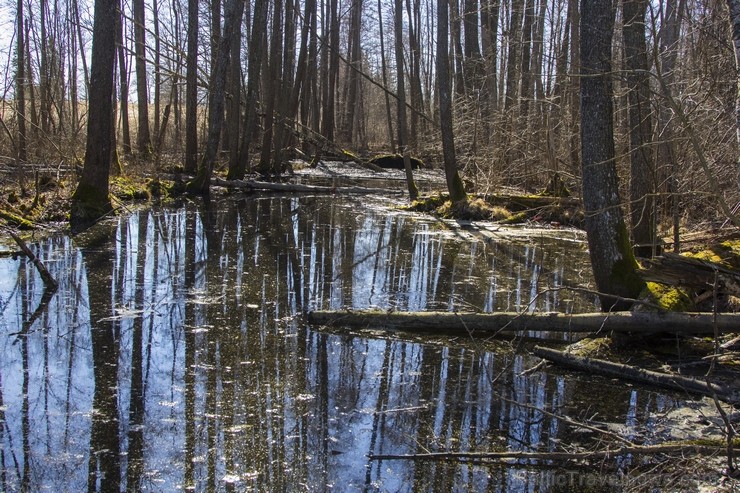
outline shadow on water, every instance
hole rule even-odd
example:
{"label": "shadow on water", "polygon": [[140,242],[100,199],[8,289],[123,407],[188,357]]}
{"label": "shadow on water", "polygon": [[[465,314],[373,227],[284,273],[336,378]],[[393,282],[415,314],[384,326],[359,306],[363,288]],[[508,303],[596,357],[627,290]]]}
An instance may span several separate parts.
{"label": "shadow on water", "polygon": [[614,475],[561,470],[546,462],[491,465],[447,462],[371,460],[368,455],[438,451],[551,450],[564,441],[587,443],[592,437],[571,433],[549,411],[621,424],[630,429],[649,426],[650,415],[674,405],[672,398],[602,380],[595,396],[593,379],[540,371],[524,372],[535,363],[517,343],[450,337],[328,332],[305,326],[301,314],[309,309],[376,308],[403,310],[587,310],[592,302],[553,288],[589,281],[583,241],[562,241],[547,235],[484,237],[453,232],[437,223],[369,204],[370,198],[255,196],[206,205],[194,203],[134,213],[77,238],[55,237],[40,243],[36,252],[60,283],[59,291],[49,299],[40,279],[24,260],[0,259],[0,490],[131,491],[484,491],[606,491]]}

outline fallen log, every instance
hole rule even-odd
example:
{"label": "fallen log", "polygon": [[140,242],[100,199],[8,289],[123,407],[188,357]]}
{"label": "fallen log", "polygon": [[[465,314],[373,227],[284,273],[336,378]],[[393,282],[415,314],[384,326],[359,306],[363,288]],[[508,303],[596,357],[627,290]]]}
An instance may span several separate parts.
{"label": "fallen log", "polygon": [[675,286],[685,286],[700,289],[713,290],[716,286],[720,291],[740,297],[740,272],[718,263],[666,252],[662,256],[645,261],[647,268],[637,271],[644,280]]}
{"label": "fallen log", "polygon": [[723,451],[722,446],[705,445],[682,443],[668,443],[655,445],[634,445],[619,446],[612,449],[578,452],[565,452],[549,451],[537,452],[515,451],[487,452],[432,452],[408,454],[368,454],[368,460],[419,460],[473,462],[495,462],[511,460],[570,462],[577,462],[593,460],[602,460],[627,455],[657,455],[668,454],[716,456]]}
{"label": "fallen log", "polygon": [[734,388],[728,388],[705,381],[683,376],[657,372],[629,365],[580,356],[546,347],[535,346],[534,354],[549,361],[583,371],[621,379],[626,379],[645,384],[706,396],[715,396],[720,400],[735,405],[740,404],[740,389]]}
{"label": "fallen log", "polygon": [[318,193],[345,194],[379,194],[383,195],[394,194],[400,195],[405,192],[400,189],[389,189],[355,186],[339,187],[300,184],[290,183],[282,183],[264,182],[253,180],[227,180],[220,178],[213,178],[211,182],[212,185],[226,188],[253,191],[257,190],[287,192]]}
{"label": "fallen log", "polygon": [[579,333],[606,332],[625,332],[645,334],[664,332],[682,334],[715,334],[715,326],[720,334],[740,332],[740,314],[717,314],[705,313],[667,312],[625,312],[568,314],[555,312],[537,313],[498,312],[490,313],[418,312],[346,311],[311,311],[307,316],[309,323],[330,326],[370,327],[394,330],[457,333],[475,332],[492,333],[515,333],[523,331],[549,331]]}

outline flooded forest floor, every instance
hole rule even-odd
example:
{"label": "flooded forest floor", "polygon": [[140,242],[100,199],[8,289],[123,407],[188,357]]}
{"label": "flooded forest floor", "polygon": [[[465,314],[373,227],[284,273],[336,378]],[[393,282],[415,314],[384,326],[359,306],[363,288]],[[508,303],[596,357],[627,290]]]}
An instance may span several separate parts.
{"label": "flooded forest floor", "polygon": [[[285,182],[290,184],[328,187],[336,193],[336,201],[342,201],[341,189],[351,187],[378,188],[380,197],[365,205],[393,214],[400,210],[407,214],[434,215],[436,228],[457,236],[491,243],[508,240],[535,229],[547,237],[573,237],[583,217],[577,199],[567,196],[528,195],[516,190],[481,191],[465,211],[456,210],[444,204],[444,176],[440,170],[420,169],[413,173],[425,200],[409,206],[405,197],[406,184],[402,170],[375,171],[352,163],[323,162],[313,168],[297,163]],[[666,478],[690,474],[695,491],[737,491],[739,480],[731,478],[740,446],[734,432],[740,425],[740,409],[711,397],[687,398],[682,406],[671,409],[653,423],[651,443],[643,443],[640,436],[625,437],[624,427],[613,423],[589,423],[589,416],[582,415],[580,432],[591,436],[591,444],[607,444],[606,448],[668,444],[680,446],[673,450],[656,453],[638,464],[648,481],[639,487],[635,483],[625,489],[648,491],[653,480],[658,491]],[[730,389],[740,399],[740,338],[737,330],[718,337],[660,334],[647,336],[594,334],[572,340],[545,338],[536,342],[582,357],[620,363],[647,370],[690,377]],[[73,172],[49,169],[24,176],[3,175],[0,181],[0,223],[5,255],[17,255],[7,229],[20,232],[30,245],[48,233],[65,231],[74,179]],[[123,215],[140,207],[141,202],[167,202],[180,200],[184,177],[176,174],[153,176],[133,173],[129,176],[112,177],[111,184],[114,208]],[[710,230],[683,232],[684,254],[703,262],[715,262],[736,273],[740,266],[740,234],[734,229],[715,228]],[[709,294],[711,286],[701,290],[678,290],[674,287],[651,282],[645,300],[669,310],[710,311],[721,303],[722,311],[733,312],[740,308],[740,301],[732,294],[723,294],[721,301]],[[212,186],[211,199],[256,193],[259,188],[254,182],[245,181],[240,186]],[[573,287],[571,295],[593,300],[589,284]],[[538,334],[527,334],[521,345],[531,355]],[[534,367],[521,369],[522,374],[541,370],[548,364],[543,360]],[[560,367],[551,367],[554,373],[568,373]],[[691,452],[703,447],[704,452],[695,455]],[[625,380],[624,386],[638,385]],[[532,206],[538,199],[547,202]],[[405,460],[425,460],[408,456]],[[307,190],[299,193],[318,193]]]}

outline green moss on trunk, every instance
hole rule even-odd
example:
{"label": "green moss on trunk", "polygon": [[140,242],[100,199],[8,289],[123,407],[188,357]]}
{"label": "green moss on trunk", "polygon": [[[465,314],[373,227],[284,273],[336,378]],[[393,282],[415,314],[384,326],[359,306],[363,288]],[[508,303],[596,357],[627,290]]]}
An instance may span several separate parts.
{"label": "green moss on trunk", "polygon": [[[645,282],[637,273],[640,267],[632,249],[626,226],[623,222],[617,230],[617,247],[622,259],[614,263],[611,273],[611,278],[612,284],[616,289],[615,294],[628,298],[637,298],[645,287]],[[627,308],[622,303],[618,303],[621,309]]]}
{"label": "green moss on trunk", "polygon": [[107,191],[102,191],[98,188],[80,183],[72,197],[70,213],[70,225],[73,233],[78,233],[90,227],[101,218],[112,211],[112,207],[109,195]]}

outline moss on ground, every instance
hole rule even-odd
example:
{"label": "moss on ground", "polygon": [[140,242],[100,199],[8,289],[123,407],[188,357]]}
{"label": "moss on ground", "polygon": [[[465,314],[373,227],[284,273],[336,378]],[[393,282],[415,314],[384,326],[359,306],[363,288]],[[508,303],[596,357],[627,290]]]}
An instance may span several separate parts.
{"label": "moss on ground", "polygon": [[666,311],[691,311],[695,309],[694,303],[688,293],[683,289],[654,282],[647,282],[639,298],[653,303]]}

